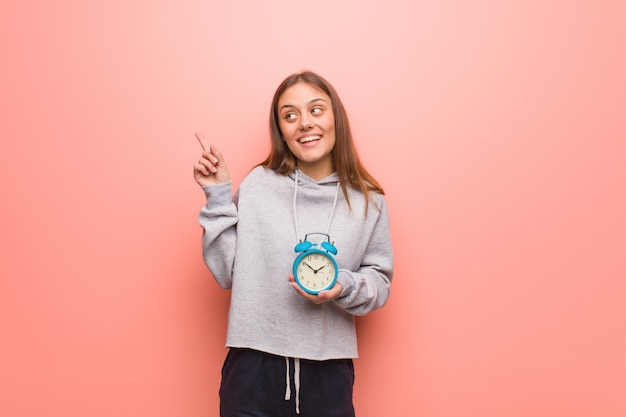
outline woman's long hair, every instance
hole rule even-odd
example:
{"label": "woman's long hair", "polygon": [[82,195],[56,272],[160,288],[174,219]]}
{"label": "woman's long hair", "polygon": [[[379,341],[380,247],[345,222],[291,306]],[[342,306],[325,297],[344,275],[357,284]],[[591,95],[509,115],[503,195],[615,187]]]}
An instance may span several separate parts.
{"label": "woman's long hair", "polygon": [[[297,160],[286,144],[283,138],[279,123],[278,102],[283,93],[290,87],[301,82],[318,89],[328,95],[331,100],[335,122],[335,132],[336,138],[332,156],[333,164],[339,180],[341,189],[350,208],[350,203],[347,190],[347,184],[360,191],[367,197],[372,192],[384,194],[382,187],[363,166],[359,159],[354,145],[347,115],[344,107],[337,93],[330,83],[320,76],[310,71],[293,74],[288,77],[280,84],[275,93],[272,102],[269,121],[270,129],[271,148],[268,157],[259,165],[274,170],[277,174],[287,175],[295,169]],[[366,199],[366,213],[368,204]]]}

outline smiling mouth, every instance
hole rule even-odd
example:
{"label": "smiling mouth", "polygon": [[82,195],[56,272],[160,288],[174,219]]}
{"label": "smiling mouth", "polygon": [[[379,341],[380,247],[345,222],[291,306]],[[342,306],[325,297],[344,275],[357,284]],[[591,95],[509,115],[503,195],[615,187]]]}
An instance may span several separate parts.
{"label": "smiling mouth", "polygon": [[320,135],[310,135],[312,136],[307,136],[299,139],[298,142],[302,144],[314,141],[317,141],[321,139],[323,137]]}

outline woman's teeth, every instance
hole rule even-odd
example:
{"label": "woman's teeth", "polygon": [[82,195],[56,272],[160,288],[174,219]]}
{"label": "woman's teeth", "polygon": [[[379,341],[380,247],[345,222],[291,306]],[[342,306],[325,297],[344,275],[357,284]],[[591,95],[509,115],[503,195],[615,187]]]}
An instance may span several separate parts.
{"label": "woman's teeth", "polygon": [[320,140],[322,136],[318,135],[312,135],[314,136],[309,136],[299,139],[299,143],[306,143],[311,141]]}

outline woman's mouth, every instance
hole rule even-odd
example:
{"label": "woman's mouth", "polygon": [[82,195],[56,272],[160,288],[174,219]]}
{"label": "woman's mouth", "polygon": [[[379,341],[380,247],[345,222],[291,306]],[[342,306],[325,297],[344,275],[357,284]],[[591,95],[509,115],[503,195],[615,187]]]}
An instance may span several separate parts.
{"label": "woman's mouth", "polygon": [[314,141],[317,141],[321,139],[323,137],[320,135],[312,135],[304,137],[303,137],[298,140],[299,143],[302,144]]}

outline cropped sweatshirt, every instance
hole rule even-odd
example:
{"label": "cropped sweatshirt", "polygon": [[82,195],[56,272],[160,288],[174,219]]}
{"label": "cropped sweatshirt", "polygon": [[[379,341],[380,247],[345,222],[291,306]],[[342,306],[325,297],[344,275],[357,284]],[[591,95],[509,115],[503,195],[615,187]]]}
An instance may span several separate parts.
{"label": "cropped sweatshirt", "polygon": [[[226,340],[226,347],[249,348],[281,356],[314,360],[353,358],[358,356],[354,316],[363,315],[383,306],[388,300],[393,271],[393,257],[386,200],[382,194],[370,193],[370,198],[348,186],[350,208],[338,186],[338,178],[335,173],[317,182],[302,172],[281,175],[259,165],[246,176],[234,194],[231,182],[203,187],[208,202],[200,210],[199,222],[203,229],[202,246],[204,260],[216,281],[223,289],[232,289]],[[295,245],[309,233],[327,233],[337,249],[338,281],[342,287],[341,296],[331,301],[317,305],[299,295],[287,280],[296,256]]]}

